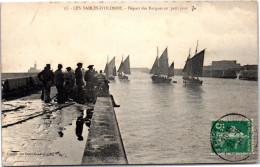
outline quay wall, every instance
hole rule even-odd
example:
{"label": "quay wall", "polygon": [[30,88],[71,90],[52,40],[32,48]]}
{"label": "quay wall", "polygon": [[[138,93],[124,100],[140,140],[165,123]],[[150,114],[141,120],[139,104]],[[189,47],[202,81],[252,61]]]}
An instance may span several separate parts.
{"label": "quay wall", "polygon": [[107,164],[105,165],[112,164],[128,164],[128,163],[121,136],[112,102],[110,97],[98,97],[95,105],[92,118],[87,141],[82,159],[82,165],[100,165]]}
{"label": "quay wall", "polygon": [[31,93],[33,93],[42,89],[42,82],[39,80],[37,75],[33,75],[20,77],[14,77],[14,75],[5,76],[8,78],[4,79],[2,78],[1,82],[2,98],[2,99],[9,100],[15,99],[21,97],[28,95]]}
{"label": "quay wall", "polygon": [[23,77],[34,76],[38,74],[39,73],[1,73],[1,80],[3,80],[13,78],[18,78]]}

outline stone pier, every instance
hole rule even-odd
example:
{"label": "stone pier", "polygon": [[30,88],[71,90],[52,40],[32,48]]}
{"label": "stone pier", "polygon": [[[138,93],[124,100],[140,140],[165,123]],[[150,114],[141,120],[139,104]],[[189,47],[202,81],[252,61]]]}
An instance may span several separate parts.
{"label": "stone pier", "polygon": [[87,165],[108,164],[128,164],[128,163],[123,143],[119,129],[118,124],[112,102],[110,97],[98,97],[94,108],[93,115],[85,148],[82,160],[82,165]]}

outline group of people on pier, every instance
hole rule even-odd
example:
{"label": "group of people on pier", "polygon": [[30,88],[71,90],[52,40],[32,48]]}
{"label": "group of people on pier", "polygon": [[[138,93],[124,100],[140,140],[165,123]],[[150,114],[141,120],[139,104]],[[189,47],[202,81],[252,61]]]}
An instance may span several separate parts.
{"label": "group of people on pier", "polygon": [[38,74],[39,79],[43,84],[41,99],[47,103],[50,103],[52,99],[50,98],[51,86],[55,85],[58,93],[57,94],[56,99],[59,104],[63,104],[67,101],[73,100],[78,103],[83,104],[87,103],[87,102],[91,103],[95,103],[97,96],[110,96],[112,100],[114,107],[120,107],[114,101],[113,96],[109,94],[109,82],[106,76],[102,72],[100,69],[100,73],[94,70],[93,65],[88,65],[88,70],[84,75],[82,70],[83,64],[81,63],[77,63],[77,67],[74,72],[71,67],[67,67],[65,74],[62,70],[63,67],[62,64],[59,64],[57,69],[54,73],[51,69],[51,65],[46,63],[45,69]]}

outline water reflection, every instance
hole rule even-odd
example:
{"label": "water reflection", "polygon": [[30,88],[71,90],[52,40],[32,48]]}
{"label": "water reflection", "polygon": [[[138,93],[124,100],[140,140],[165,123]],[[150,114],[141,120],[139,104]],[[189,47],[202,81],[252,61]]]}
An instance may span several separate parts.
{"label": "water reflection", "polygon": [[[152,97],[153,103],[158,104],[163,104],[166,108],[170,106],[172,102],[172,95],[174,92],[174,88],[173,90],[174,85],[172,84],[150,84],[152,85],[152,89],[151,94],[152,92]],[[149,89],[148,91],[150,91]]]}
{"label": "water reflection", "polygon": [[203,90],[201,86],[187,85],[183,85],[184,88],[187,94],[187,95],[186,97],[195,99],[202,100],[202,98]]}
{"label": "water reflection", "polygon": [[[76,132],[75,130],[76,136],[77,136],[79,141],[82,141],[84,139],[82,135],[83,130],[83,126],[85,122],[85,125],[89,128],[91,124],[91,119],[93,114],[93,110],[95,109],[89,109],[85,110],[87,111],[83,110],[79,108],[79,115],[76,122]],[[84,118],[84,113],[86,112],[86,116]]]}
{"label": "water reflection", "polygon": [[76,124],[76,136],[77,136],[79,141],[82,141],[83,139],[82,133],[83,131],[83,126],[84,122],[83,117],[83,113],[81,117],[80,115],[77,119]]}
{"label": "water reflection", "polygon": [[203,96],[203,88],[201,86],[187,85],[183,85],[185,96],[187,106],[186,104],[185,106],[188,112],[194,116],[193,118],[197,118],[200,115],[201,111],[205,109],[205,106]]}

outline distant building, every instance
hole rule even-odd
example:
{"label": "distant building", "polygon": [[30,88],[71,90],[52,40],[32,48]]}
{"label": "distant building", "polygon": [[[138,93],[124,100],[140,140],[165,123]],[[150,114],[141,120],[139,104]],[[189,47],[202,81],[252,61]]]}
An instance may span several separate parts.
{"label": "distant building", "polygon": [[236,69],[241,68],[240,64],[237,63],[236,60],[223,60],[221,61],[212,61],[211,70],[221,70]]}
{"label": "distant building", "polygon": [[210,65],[208,66],[203,66],[203,70],[211,71],[209,70],[211,70],[211,66]]}
{"label": "distant building", "polygon": [[30,70],[29,68],[28,73],[37,73],[41,71],[37,69],[37,65],[35,61],[34,67],[30,67]]}
{"label": "distant building", "polygon": [[258,70],[258,65],[245,65],[243,66],[244,70]]}
{"label": "distant building", "polygon": [[[240,79],[254,80],[258,80],[257,75],[258,75],[257,71],[258,67],[258,65],[246,65],[242,66],[234,60],[224,60],[220,61],[214,61],[213,60],[212,65],[207,66],[203,66],[203,72],[202,76],[204,77],[219,78],[229,78],[233,79],[237,78],[238,73],[241,72],[242,72],[240,75]],[[182,69],[175,69],[175,75],[179,75],[182,76],[183,74]]]}
{"label": "distant building", "polygon": [[227,60],[223,60],[221,61],[212,61],[211,70],[225,70],[233,68],[239,68],[241,67],[240,64],[237,64],[236,60],[231,60],[233,61]]}
{"label": "distant building", "polygon": [[203,66],[203,72],[202,76],[205,77],[211,77],[211,66]]}
{"label": "distant building", "polygon": [[183,76],[183,69],[174,69],[174,75],[179,76]]}
{"label": "distant building", "polygon": [[244,69],[240,71],[239,75],[239,79],[246,80],[250,80],[257,81],[258,79],[258,65],[244,65],[243,68]]}
{"label": "distant building", "polygon": [[237,72],[241,70],[241,68],[240,64],[237,63],[236,60],[223,60],[221,61],[212,61],[211,70],[211,72],[210,77],[217,78],[237,78]]}

